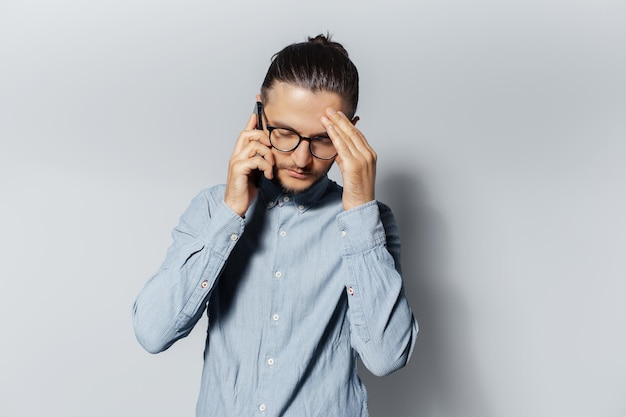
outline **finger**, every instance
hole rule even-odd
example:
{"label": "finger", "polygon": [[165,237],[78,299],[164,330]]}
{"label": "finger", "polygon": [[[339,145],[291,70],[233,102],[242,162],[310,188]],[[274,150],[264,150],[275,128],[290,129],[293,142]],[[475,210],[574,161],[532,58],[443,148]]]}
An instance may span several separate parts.
{"label": "finger", "polygon": [[336,150],[339,157],[352,155],[352,153],[346,141],[342,132],[338,129],[335,126],[329,119],[323,116],[321,120]]}
{"label": "finger", "polygon": [[[254,130],[248,137],[248,143],[256,143],[256,145],[260,145],[263,149],[268,151],[268,153],[271,148],[271,144],[268,136],[265,131],[259,130]],[[245,145],[245,140],[244,143]]]}
{"label": "finger", "polygon": [[236,162],[241,168],[244,172],[248,174],[253,172],[259,170],[263,172],[265,177],[272,180],[273,175],[273,171],[274,163],[273,156],[270,151],[270,153],[263,154],[264,150],[260,148],[258,153],[255,153],[253,149],[246,158],[242,157]]}
{"label": "finger", "polygon": [[333,126],[340,136],[343,141],[353,154],[359,153],[366,154],[371,154],[375,152],[367,141],[365,137],[360,130],[355,127],[353,122],[348,119],[341,111],[335,111],[332,109],[328,109],[327,112],[329,122],[328,124]]}
{"label": "finger", "polygon": [[354,145],[365,148],[365,149],[372,150],[365,137],[359,129],[354,126],[359,117],[355,117],[354,121],[349,120],[343,112],[339,111],[334,112],[334,109],[328,109],[327,114],[329,114],[331,120],[339,129],[345,133],[344,137],[348,144],[350,139]]}
{"label": "finger", "polygon": [[242,148],[247,141],[249,137],[246,132],[253,132],[256,125],[256,114],[252,113],[250,116],[243,131],[240,134],[236,141],[235,146],[233,151],[233,155],[240,153]]}
{"label": "finger", "polygon": [[248,121],[244,130],[248,131],[251,130],[255,130],[257,125],[257,117],[256,113],[252,113]]}
{"label": "finger", "polygon": [[260,170],[264,172],[266,177],[271,178],[273,171],[274,162],[271,153],[268,155],[262,155],[263,150],[259,148],[259,154],[253,149],[245,149],[245,153],[241,153],[233,156],[230,161],[229,166],[230,166],[229,171],[233,173],[233,175],[238,176],[243,175],[248,176],[256,170]]}
{"label": "finger", "polygon": [[360,134],[356,129],[351,129],[352,125],[348,119],[344,115],[329,108],[327,111],[327,116],[322,116],[322,123],[325,127],[336,149],[339,156],[345,157],[354,156],[358,151],[351,136],[351,135]]}
{"label": "finger", "polygon": [[242,168],[247,175],[254,170],[257,169],[264,171],[266,177],[271,179],[273,172],[273,168],[275,163],[273,154],[269,148],[257,142],[249,142],[248,145],[243,148],[242,151],[232,157],[231,163],[237,165]]}
{"label": "finger", "polygon": [[368,170],[376,165],[377,155],[367,142],[362,134],[356,129],[349,134],[340,129],[329,120],[327,127],[327,131],[337,151],[337,156],[335,160],[343,174],[345,169],[350,171],[355,169],[359,170],[369,166]]}
{"label": "finger", "polygon": [[264,159],[273,164],[274,162],[274,156],[271,149],[257,141],[253,141],[248,143],[248,145],[241,151],[242,158],[252,158],[258,156]]}
{"label": "finger", "polygon": [[272,164],[261,156],[262,155],[258,155],[248,159],[247,164],[250,173],[251,172],[258,170],[263,172],[265,177],[272,180],[273,174],[273,164]]}
{"label": "finger", "polygon": [[233,154],[237,154],[241,153],[243,149],[248,143],[253,142],[259,143],[268,148],[271,146],[268,138],[266,132],[259,130],[254,129],[252,130],[245,130],[241,132],[235,144]]}
{"label": "finger", "polygon": [[258,170],[259,169],[263,172],[265,177],[270,180],[273,178],[274,170],[274,164],[264,159],[265,162],[262,162],[259,166]]}
{"label": "finger", "polygon": [[326,115],[331,121],[342,129],[347,129],[354,126],[352,122],[347,118],[344,113],[340,111],[336,111],[336,110],[332,108],[328,108],[326,111]]}

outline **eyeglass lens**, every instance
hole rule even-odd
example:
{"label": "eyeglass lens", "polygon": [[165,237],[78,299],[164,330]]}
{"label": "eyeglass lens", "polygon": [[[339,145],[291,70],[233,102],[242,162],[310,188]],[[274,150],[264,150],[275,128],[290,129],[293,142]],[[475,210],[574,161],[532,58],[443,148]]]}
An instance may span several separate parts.
{"label": "eyeglass lens", "polygon": [[[270,131],[269,139],[272,145],[280,151],[287,152],[293,151],[299,144],[301,137],[295,132],[288,129],[280,128],[275,128]],[[335,156],[337,152],[329,137],[321,136],[310,138],[310,143],[309,147],[312,154],[317,157],[323,159],[329,159]]]}

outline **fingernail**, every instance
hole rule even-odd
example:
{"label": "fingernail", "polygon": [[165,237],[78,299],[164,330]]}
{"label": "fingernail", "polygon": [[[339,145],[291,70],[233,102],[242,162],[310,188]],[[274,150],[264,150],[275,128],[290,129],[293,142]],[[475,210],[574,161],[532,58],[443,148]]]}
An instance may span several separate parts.
{"label": "fingernail", "polygon": [[324,124],[329,124],[330,122],[330,121],[326,116],[322,116],[321,118],[321,122]]}

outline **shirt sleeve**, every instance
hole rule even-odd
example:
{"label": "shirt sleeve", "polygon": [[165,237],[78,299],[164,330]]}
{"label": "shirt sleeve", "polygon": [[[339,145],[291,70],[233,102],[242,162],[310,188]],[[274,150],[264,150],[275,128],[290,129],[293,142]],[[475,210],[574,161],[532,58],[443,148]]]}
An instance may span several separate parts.
{"label": "shirt sleeve", "polygon": [[148,281],[135,300],[132,309],[134,330],[139,343],[150,353],[157,353],[167,349],[177,340],[188,335],[202,315],[211,292],[214,287],[228,257],[244,230],[244,220],[228,207],[223,200],[223,187],[214,187],[197,195],[181,217],[178,225],[172,232],[173,244],[169,247],[165,260],[155,275]]}
{"label": "shirt sleeve", "polygon": [[337,220],[342,238],[342,256],[348,268],[346,287],[349,308],[348,312],[351,330],[351,344],[359,354],[365,366],[375,375],[382,376],[392,373],[406,364],[412,353],[418,331],[418,326],[404,293],[400,263],[400,240],[397,226],[391,210],[383,204],[373,201],[339,214]]}

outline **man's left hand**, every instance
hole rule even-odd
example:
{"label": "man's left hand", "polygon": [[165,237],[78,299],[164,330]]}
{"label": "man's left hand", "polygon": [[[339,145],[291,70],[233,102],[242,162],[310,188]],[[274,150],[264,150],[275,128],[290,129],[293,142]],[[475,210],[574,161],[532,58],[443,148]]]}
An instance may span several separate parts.
{"label": "man's left hand", "polygon": [[357,119],[350,121],[342,112],[328,108],[325,116],[322,116],[321,121],[325,128],[337,151],[336,161],[342,174],[344,191],[342,200],[345,211],[371,201],[375,199],[375,180],[377,155],[364,136],[354,125]]}

